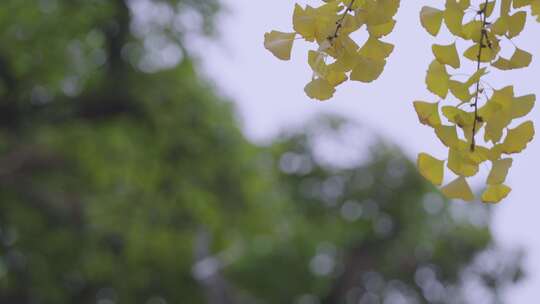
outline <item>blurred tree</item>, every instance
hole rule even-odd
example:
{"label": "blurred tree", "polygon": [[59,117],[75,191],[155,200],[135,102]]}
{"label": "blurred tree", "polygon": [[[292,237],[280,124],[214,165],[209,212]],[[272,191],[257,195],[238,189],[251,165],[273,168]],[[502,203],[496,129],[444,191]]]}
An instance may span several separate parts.
{"label": "blurred tree", "polygon": [[231,106],[214,95],[211,87],[199,78],[187,47],[191,35],[212,33],[212,17],[218,9],[217,1],[97,0],[4,0],[0,5],[0,227],[0,303],[143,303],[152,304],[175,303],[363,303],[468,302],[466,286],[484,286],[482,297],[493,298],[519,274],[519,258],[496,249],[486,224],[490,213],[479,206],[456,205],[449,211],[439,195],[418,177],[409,162],[393,149],[379,145],[376,153],[366,153],[365,159],[337,167],[318,156],[317,142],[338,139],[349,124],[333,121],[320,121],[303,132],[287,136],[270,147],[257,147],[244,140],[233,117]]}

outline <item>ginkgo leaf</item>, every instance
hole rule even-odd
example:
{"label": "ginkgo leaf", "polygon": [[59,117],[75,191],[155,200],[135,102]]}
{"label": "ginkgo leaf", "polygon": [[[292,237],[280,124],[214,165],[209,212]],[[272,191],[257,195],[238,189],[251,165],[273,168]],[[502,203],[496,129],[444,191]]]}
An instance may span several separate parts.
{"label": "ginkgo leaf", "polygon": [[450,148],[449,152],[448,161],[448,165],[447,163],[448,168],[456,174],[460,176],[468,177],[473,176],[478,172],[479,168],[478,164],[474,163],[462,153],[465,153],[452,148]]}
{"label": "ginkgo leaf", "polygon": [[464,39],[471,40],[475,42],[479,42],[481,39],[481,35],[482,37],[481,31],[483,27],[483,22],[479,20],[473,20],[463,26],[463,31],[462,29]]}
{"label": "ginkgo leaf", "polygon": [[444,19],[446,26],[452,34],[461,37],[463,34],[462,30],[464,29],[462,24],[464,15],[464,10],[460,6],[455,0],[446,0],[446,8],[443,14],[444,15]]}
{"label": "ginkgo leaf", "polygon": [[469,185],[464,177],[459,177],[447,185],[442,188],[441,191],[447,198],[452,199],[460,199],[466,201],[470,201],[474,200],[474,195]]}
{"label": "ginkgo leaf", "polygon": [[385,60],[381,60],[373,59],[362,56],[358,56],[356,65],[351,72],[350,79],[353,80],[368,83],[373,81],[379,77],[383,71],[385,66],[386,62]]}
{"label": "ginkgo leaf", "polygon": [[478,70],[472,75],[469,78],[466,83],[465,83],[467,87],[469,87],[474,84],[478,82],[482,76],[486,75],[488,73],[486,68],[485,67]]}
{"label": "ginkgo leaf", "polygon": [[464,126],[468,126],[473,124],[474,122],[474,113],[472,112],[467,112],[463,110],[453,106],[445,106],[443,107],[442,108],[442,112],[444,116],[448,119],[448,121],[453,123],[461,127]]}
{"label": "ginkgo leaf", "polygon": [[311,98],[323,101],[331,98],[335,92],[335,88],[326,80],[321,78],[317,78],[308,83],[304,89],[307,95]]}
{"label": "ginkgo leaf", "polygon": [[435,185],[441,185],[443,181],[444,173],[444,161],[435,158],[428,154],[424,153],[420,153],[418,156],[417,165],[422,176],[428,180]]}
{"label": "ginkgo leaf", "polygon": [[327,75],[328,71],[328,67],[325,62],[325,53],[317,51],[314,51],[310,50],[308,54],[308,63],[314,72],[316,76],[320,77],[324,77]]}
{"label": "ginkgo leaf", "polygon": [[390,20],[392,21],[383,24],[377,25],[368,25],[367,28],[368,32],[370,35],[370,37],[380,38],[387,35],[391,33],[395,26],[396,22],[395,20]]}
{"label": "ginkgo leaf", "polygon": [[508,196],[511,191],[511,188],[505,185],[501,184],[499,185],[489,185],[488,187],[482,195],[481,199],[485,203],[498,203],[502,200]]}
{"label": "ginkgo leaf", "polygon": [[305,40],[309,41],[313,41],[315,38],[315,33],[317,29],[316,24],[316,19],[315,10],[309,6],[304,10],[300,5],[296,4],[293,15],[293,27],[296,32],[302,36]]}
{"label": "ginkgo leaf", "polygon": [[277,31],[273,31],[265,34],[264,46],[278,58],[282,60],[289,60],[291,56],[291,52],[293,45],[295,39],[296,33],[286,33]]}
{"label": "ginkgo leaf", "polygon": [[488,62],[492,61],[497,55],[499,51],[494,48],[490,48],[486,46],[483,47],[482,50],[481,54],[479,52],[480,44],[477,43],[466,50],[463,55],[472,61],[477,62],[478,60],[478,55],[480,54],[480,62]]}
{"label": "ginkgo leaf", "polygon": [[490,185],[495,185],[504,183],[506,179],[508,172],[511,167],[513,163],[513,161],[510,157],[505,159],[500,159],[492,162],[492,168],[488,176],[487,180],[487,184]]}
{"label": "ginkgo leaf", "polygon": [[329,69],[328,74],[324,77],[329,83],[331,85],[335,87],[346,81],[348,79],[347,75],[343,72],[334,70],[333,69]]}
{"label": "ginkgo leaf", "polygon": [[394,49],[394,45],[384,42],[380,40],[375,37],[370,37],[358,52],[358,55],[373,59],[379,60],[383,60],[387,58],[392,53]]}
{"label": "ginkgo leaf", "polygon": [[486,17],[490,17],[494,10],[495,5],[495,1],[489,1],[491,2],[483,3],[480,6],[480,10],[484,11],[484,13]]}
{"label": "ginkgo leaf", "polygon": [[435,56],[439,63],[449,65],[456,69],[460,67],[460,62],[455,43],[448,45],[438,45],[436,44],[432,46],[432,50]]}
{"label": "ginkgo leaf", "polygon": [[447,96],[449,88],[449,81],[450,77],[447,71],[445,66],[440,63],[435,59],[430,65],[427,72],[426,81],[427,87],[430,91],[444,99]]}
{"label": "ginkgo leaf", "polygon": [[512,119],[514,119],[522,117],[530,113],[533,108],[535,104],[536,97],[533,93],[528,95],[522,96],[521,97],[513,98],[512,104],[510,110],[510,115]]}
{"label": "ginkgo leaf", "polygon": [[496,35],[501,36],[505,35],[508,31],[508,16],[500,16],[494,23],[489,26],[490,29],[492,33]]}
{"label": "ginkgo leaf", "polygon": [[421,101],[416,101],[413,103],[419,119],[422,124],[427,125],[433,127],[440,126],[441,122],[438,110],[438,103],[432,103]]}
{"label": "ginkgo leaf", "polygon": [[435,128],[435,132],[437,136],[441,141],[444,145],[450,148],[455,148],[459,147],[459,139],[457,133],[456,127],[454,126],[450,126],[440,125]]}
{"label": "ginkgo leaf", "polygon": [[449,80],[449,88],[451,93],[457,98],[463,102],[469,102],[473,96],[470,93],[469,88],[466,83],[462,83],[458,81],[453,80]]}
{"label": "ginkgo leaf", "polygon": [[508,154],[518,153],[525,149],[528,143],[533,139],[535,134],[534,125],[532,121],[528,121],[523,123],[517,127],[513,129],[509,129],[506,137],[504,141],[501,146],[502,152]]}
{"label": "ginkgo leaf", "polygon": [[513,0],[512,5],[514,9],[518,9],[531,4],[534,0]]}
{"label": "ginkgo leaf", "polygon": [[509,117],[502,115],[504,113],[499,113],[499,115],[496,115],[488,120],[486,123],[484,138],[485,138],[485,141],[490,141],[494,143],[499,142],[502,137],[504,128],[505,128],[510,124],[511,120]]}
{"label": "ginkgo leaf", "polygon": [[421,10],[420,15],[421,25],[425,28],[427,32],[434,36],[438,34],[440,30],[443,18],[444,12],[438,9],[428,6],[424,6]]}
{"label": "ginkgo leaf", "polygon": [[501,57],[491,65],[501,70],[507,70],[523,68],[529,66],[532,60],[532,55],[526,51],[516,48],[515,51],[510,59],[506,59]]}
{"label": "ginkgo leaf", "polygon": [[508,17],[507,22],[508,20],[508,38],[512,38],[520,34],[524,27],[526,22],[526,14],[524,11],[520,11]]}

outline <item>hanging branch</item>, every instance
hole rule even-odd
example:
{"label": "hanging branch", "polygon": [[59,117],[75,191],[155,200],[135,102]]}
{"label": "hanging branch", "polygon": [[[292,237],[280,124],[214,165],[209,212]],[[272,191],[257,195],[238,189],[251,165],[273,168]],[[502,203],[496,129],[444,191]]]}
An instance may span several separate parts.
{"label": "hanging branch", "polygon": [[[486,0],[484,5],[478,13],[480,16],[481,14],[482,22],[481,33],[477,58],[477,66],[476,71],[479,71],[481,67],[482,50],[486,47],[492,48],[491,43],[487,34],[487,30],[486,28],[488,24],[486,12],[488,4],[488,0]],[[474,119],[472,133],[472,140],[470,148],[471,152],[475,152],[476,142],[475,136],[477,128],[477,124],[483,119],[478,115],[478,102],[480,90],[480,85],[481,79],[479,78],[476,84],[476,90],[473,104],[472,105],[474,108]],[[484,37],[486,41],[486,44],[484,44]]]}
{"label": "hanging branch", "polygon": [[345,11],[338,21],[336,21],[336,29],[333,35],[328,37],[329,42],[332,43],[334,39],[335,39],[339,36],[339,32],[340,30],[343,26],[343,22],[347,16],[349,12],[353,11],[352,7],[354,4],[356,0],[351,0]]}

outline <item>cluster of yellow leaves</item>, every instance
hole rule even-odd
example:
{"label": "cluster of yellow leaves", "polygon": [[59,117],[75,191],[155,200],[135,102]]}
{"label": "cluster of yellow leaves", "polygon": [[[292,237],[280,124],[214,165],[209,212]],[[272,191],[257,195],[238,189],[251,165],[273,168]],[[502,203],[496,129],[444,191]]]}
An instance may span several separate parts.
{"label": "cluster of yellow leaves", "polygon": [[[378,78],[384,70],[388,56],[392,53],[394,46],[380,40],[392,31],[396,23],[393,18],[399,7],[399,0],[324,0],[325,3],[318,7],[307,6],[303,8],[296,3],[293,16],[293,24],[294,32],[288,33],[273,31],[265,34],[264,46],[278,58],[282,60],[289,60],[294,42],[300,37],[306,41],[315,43],[319,46],[314,50],[310,50],[308,56],[308,62],[313,72],[312,80],[305,87],[306,94],[313,99],[326,100],[333,96],[336,87],[348,80],[358,81],[366,83],[371,82]],[[350,35],[364,27],[370,36],[361,48]]]}
{"label": "cluster of yellow leaves", "polygon": [[[480,68],[464,82],[455,79],[457,75],[451,75],[447,68],[460,69],[461,62],[456,43],[448,45],[433,45],[432,49],[435,59],[428,68],[426,82],[428,90],[441,98],[439,102],[414,101],[414,106],[421,123],[433,128],[438,138],[449,150],[447,159],[439,159],[425,153],[418,154],[418,165],[420,173],[427,179],[437,186],[443,186],[445,166],[458,177],[442,187],[441,191],[449,198],[472,201],[475,197],[466,179],[478,174],[480,165],[486,162],[491,163],[491,170],[486,182],[487,186],[481,197],[482,201],[488,203],[497,203],[506,197],[511,190],[505,183],[506,177],[513,161],[509,155],[521,152],[533,138],[535,133],[533,123],[529,120],[511,128],[512,121],[528,114],[534,106],[536,96],[530,95],[515,97],[513,85],[489,92],[482,84],[481,78],[487,73],[487,67]],[[511,8],[518,9],[529,5],[533,15],[540,15],[540,0],[501,0],[499,17],[494,22],[488,22],[487,18],[492,17],[496,8],[495,1],[482,1],[476,15],[469,21],[465,20],[466,11],[471,9],[471,0],[446,0],[445,10],[429,7],[422,8],[420,15],[421,25],[432,35],[437,37],[443,22],[452,34],[464,40],[472,42],[471,46],[464,51],[463,56],[472,61],[480,67],[479,62],[501,70],[524,68],[530,64],[532,57],[529,53],[516,47],[512,58],[504,58],[499,55],[500,43],[504,37],[510,39],[523,31],[527,14],[523,11],[511,12]],[[477,144],[476,133],[483,133],[484,145]],[[449,93],[455,97],[455,101],[449,100]],[[451,102],[449,105],[441,105],[444,100]]]}

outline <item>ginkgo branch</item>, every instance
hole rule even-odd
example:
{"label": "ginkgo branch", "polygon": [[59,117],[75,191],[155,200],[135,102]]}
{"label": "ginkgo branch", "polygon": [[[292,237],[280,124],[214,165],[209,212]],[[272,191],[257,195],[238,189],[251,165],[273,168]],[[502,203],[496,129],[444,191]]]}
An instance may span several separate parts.
{"label": "ginkgo branch", "polygon": [[351,2],[350,2],[342,16],[336,22],[336,27],[335,31],[333,35],[328,37],[328,39],[330,43],[339,36],[339,32],[342,27],[343,27],[343,23],[348,14],[348,13],[352,11],[352,8],[356,0],[351,0]]}
{"label": "ginkgo branch", "polygon": [[[491,48],[491,43],[487,35],[487,31],[486,26],[488,25],[486,12],[488,5],[489,0],[486,0],[484,5],[478,14],[481,14],[482,24],[480,32],[480,36],[479,47],[477,58],[477,71],[479,71],[481,67],[482,50],[486,47],[484,43],[484,38],[486,38],[486,42],[488,47]],[[476,88],[473,105],[474,109],[474,118],[472,132],[472,140],[470,148],[473,153],[475,151],[476,143],[475,135],[476,133],[478,123],[481,119],[478,114],[478,102],[480,90],[481,76],[476,83]]]}

